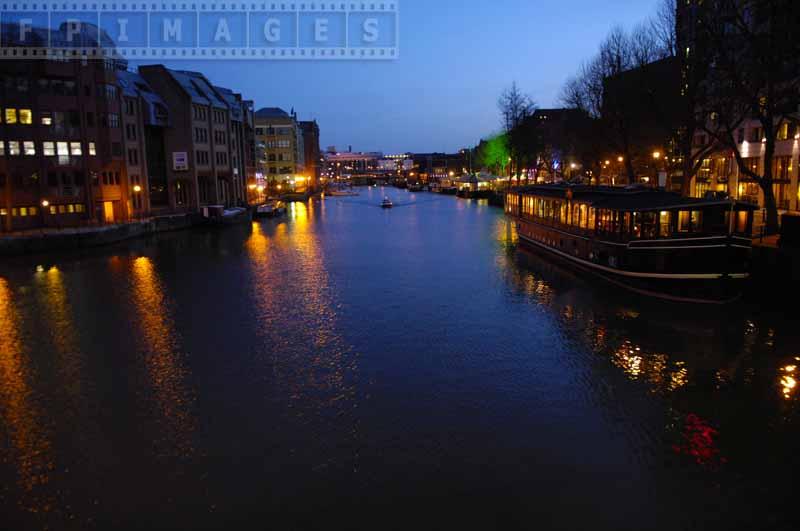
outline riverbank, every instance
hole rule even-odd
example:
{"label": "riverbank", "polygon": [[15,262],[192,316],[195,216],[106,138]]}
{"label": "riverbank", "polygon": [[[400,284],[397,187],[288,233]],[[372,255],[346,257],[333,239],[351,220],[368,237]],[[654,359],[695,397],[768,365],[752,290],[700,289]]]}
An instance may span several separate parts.
{"label": "riverbank", "polygon": [[8,234],[0,237],[0,256],[9,256],[70,251],[103,246],[149,235],[187,229],[199,225],[202,219],[199,214],[180,214],[176,215],[156,217],[124,224],[93,227],[54,229],[46,229]]}

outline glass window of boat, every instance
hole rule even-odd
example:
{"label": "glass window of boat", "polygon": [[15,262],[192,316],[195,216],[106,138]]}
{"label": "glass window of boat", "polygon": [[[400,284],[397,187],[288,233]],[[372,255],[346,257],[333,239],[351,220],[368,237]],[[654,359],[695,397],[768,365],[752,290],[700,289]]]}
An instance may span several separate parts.
{"label": "glass window of boat", "polygon": [[671,213],[668,211],[661,211],[659,214],[659,236],[663,238],[668,238],[671,234]]}
{"label": "glass window of boat", "polygon": [[581,205],[575,203],[572,207],[572,216],[570,222],[570,224],[577,227],[581,227],[581,218],[582,220],[581,211]]}
{"label": "glass window of boat", "polygon": [[624,213],[620,213],[621,224],[620,231],[623,238],[631,237],[631,226],[632,216],[630,212],[626,212]]}
{"label": "glass window of boat", "polygon": [[702,211],[680,211],[678,221],[678,231],[683,233],[692,232],[700,232],[702,228]]}

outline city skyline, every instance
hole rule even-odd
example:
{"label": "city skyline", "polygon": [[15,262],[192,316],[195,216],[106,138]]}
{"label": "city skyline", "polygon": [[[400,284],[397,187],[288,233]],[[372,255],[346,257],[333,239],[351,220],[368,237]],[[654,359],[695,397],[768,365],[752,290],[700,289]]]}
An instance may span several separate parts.
{"label": "city skyline", "polygon": [[[169,68],[203,71],[212,82],[229,86],[254,98],[256,107],[279,107],[289,112],[294,108],[300,120],[315,120],[326,125],[321,129],[321,147],[335,146],[341,151],[378,151],[386,153],[419,152],[452,152],[477,144],[479,140],[501,129],[496,102],[501,92],[514,81],[542,108],[559,106],[558,96],[564,82],[582,62],[594,54],[598,43],[615,26],[630,28],[654,14],[658,1],[619,0],[601,3],[584,0],[526,2],[519,0],[505,0],[498,5],[487,3],[465,7],[454,0],[444,0],[428,6],[417,0],[400,1],[400,53],[397,61],[251,61],[166,61]],[[422,97],[426,105],[411,107],[405,103],[410,94]],[[563,40],[552,38],[551,29],[560,27]],[[531,20],[547,30],[539,32],[531,29]],[[358,120],[360,110],[369,120]]]}

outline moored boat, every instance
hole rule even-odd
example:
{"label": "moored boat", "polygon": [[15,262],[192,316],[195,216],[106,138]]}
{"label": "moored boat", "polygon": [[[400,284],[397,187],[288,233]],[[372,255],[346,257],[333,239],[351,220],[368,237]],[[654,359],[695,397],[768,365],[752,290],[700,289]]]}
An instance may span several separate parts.
{"label": "moored boat", "polygon": [[580,269],[597,275],[619,286],[650,296],[677,301],[700,303],[724,303],[737,299],[749,274],[754,206],[729,200],[688,198],[658,189],[638,187],[624,188],[559,184],[531,186],[506,193],[506,213],[516,221],[520,242],[532,248],[545,251]]}
{"label": "moored boat", "polygon": [[383,200],[381,204],[381,208],[388,209],[390,209],[394,207],[393,203],[389,197],[388,196],[383,199]]}
{"label": "moored boat", "polygon": [[223,206],[209,206],[203,208],[202,213],[206,224],[213,226],[229,226],[248,222],[252,221],[253,211],[248,208],[239,207],[227,208]]}
{"label": "moored boat", "polygon": [[275,217],[282,215],[287,211],[285,203],[277,200],[272,200],[256,207],[254,214],[254,216],[258,218]]}
{"label": "moored boat", "polygon": [[338,197],[351,197],[360,196],[359,192],[358,192],[351,188],[333,188],[325,192],[325,196]]}

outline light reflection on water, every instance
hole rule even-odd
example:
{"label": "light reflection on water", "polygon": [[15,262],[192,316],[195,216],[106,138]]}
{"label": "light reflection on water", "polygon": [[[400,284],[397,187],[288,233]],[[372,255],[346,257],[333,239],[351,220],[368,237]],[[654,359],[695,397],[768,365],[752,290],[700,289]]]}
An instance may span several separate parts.
{"label": "light reflection on water", "polygon": [[17,501],[17,507],[32,513],[47,513],[54,509],[54,492],[47,490],[55,466],[51,436],[44,421],[45,417],[39,407],[33,387],[35,383],[20,334],[22,323],[16,303],[16,298],[6,280],[0,277],[0,415],[2,419],[2,433],[11,444],[11,448],[0,447],[4,449],[0,462],[10,464],[14,467],[22,494]]}
{"label": "light reflection on water", "polygon": [[196,421],[193,415],[194,396],[187,384],[187,370],[182,359],[180,339],[175,329],[172,315],[173,311],[151,259],[147,257],[138,257],[132,261],[130,272],[132,307],[138,318],[135,322],[139,325],[136,336],[141,338],[143,350],[142,356],[151,389],[142,395],[150,401],[154,409],[152,413],[159,426],[159,437],[154,443],[158,456],[189,457],[196,453],[193,441]]}

